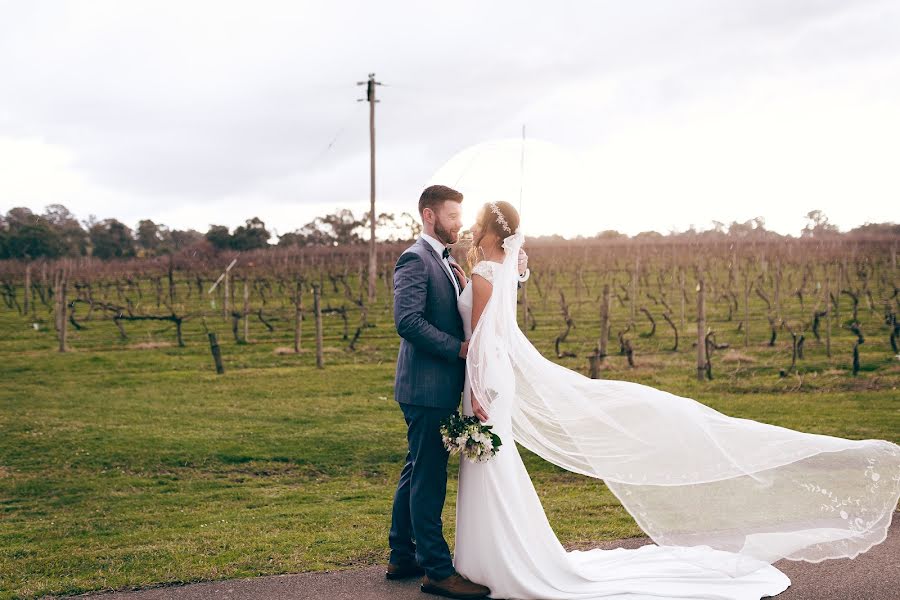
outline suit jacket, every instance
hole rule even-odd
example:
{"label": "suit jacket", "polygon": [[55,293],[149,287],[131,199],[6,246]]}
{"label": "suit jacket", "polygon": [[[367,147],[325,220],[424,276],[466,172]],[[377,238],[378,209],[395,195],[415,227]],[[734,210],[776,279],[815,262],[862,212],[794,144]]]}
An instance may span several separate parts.
{"label": "suit jacket", "polygon": [[394,390],[395,400],[400,403],[429,407],[454,408],[459,404],[464,384],[465,361],[458,356],[464,336],[463,324],[457,308],[457,293],[443,261],[427,241],[420,239],[402,253],[396,264],[394,274],[394,321],[401,340],[397,363]]}

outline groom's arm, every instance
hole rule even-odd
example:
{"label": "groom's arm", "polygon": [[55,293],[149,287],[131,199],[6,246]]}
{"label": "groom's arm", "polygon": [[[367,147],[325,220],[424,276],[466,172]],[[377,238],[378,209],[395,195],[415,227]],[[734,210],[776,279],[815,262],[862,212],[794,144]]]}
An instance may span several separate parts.
{"label": "groom's arm", "polygon": [[394,319],[398,334],[419,349],[453,361],[458,360],[462,345],[462,341],[438,329],[424,318],[425,307],[427,296],[427,271],[421,258],[413,252],[405,252],[399,257],[394,273]]}

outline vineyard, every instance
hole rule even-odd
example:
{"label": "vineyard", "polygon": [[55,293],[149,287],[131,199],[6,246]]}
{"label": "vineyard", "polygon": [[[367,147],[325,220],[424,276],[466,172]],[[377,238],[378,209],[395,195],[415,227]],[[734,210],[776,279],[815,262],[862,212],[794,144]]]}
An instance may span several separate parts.
{"label": "vineyard", "polygon": [[[391,501],[406,450],[404,419],[391,397],[398,340],[392,318],[391,272],[402,244],[380,247],[378,289],[369,301],[365,247],[297,248],[214,254],[191,253],[122,262],[90,260],[0,263],[0,429],[0,598],[30,597],[181,582],[345,568],[385,562]],[[727,414],[810,432],[859,439],[900,440],[896,240],[799,240],[787,242],[528,244],[532,277],[520,290],[519,323],[544,356],[590,376],[635,381],[697,400]],[[600,540],[642,535],[640,529],[603,482],[563,471],[522,449],[524,461],[558,537],[570,547],[588,547]],[[451,464],[444,518],[446,539],[454,539],[455,465]]]}
{"label": "vineyard", "polygon": [[[487,247],[521,227],[530,276],[509,291],[504,310],[546,361],[519,360],[512,381],[536,363],[532,396],[553,388],[565,412],[541,401],[526,432],[517,412],[511,428],[488,417],[502,449],[498,479],[515,511],[477,507],[519,541],[546,540],[545,516],[559,543],[519,556],[495,543],[502,560],[460,572],[504,595],[532,597],[527,587],[577,596],[588,578],[618,597],[670,592],[706,597],[731,595],[727,573],[750,571],[741,553],[794,557],[873,543],[871,499],[900,486],[900,475],[855,457],[900,440],[900,182],[893,162],[900,153],[898,2],[655,2],[509,3],[446,8],[435,3],[233,3],[67,2],[0,2],[3,89],[0,98],[0,391],[0,600],[37,600],[91,596],[149,598],[209,596],[363,598],[418,596],[421,582],[384,579],[393,551],[394,500],[408,479],[418,551],[435,525],[445,466],[433,422],[440,410],[409,410],[395,401],[400,338],[394,320],[394,269],[402,253],[425,233],[460,232],[450,252],[469,275],[475,237]],[[789,561],[787,598],[898,598],[900,502],[887,538],[853,560]],[[441,533],[455,557],[461,454],[448,455]],[[597,443],[580,435],[584,413],[627,435]],[[560,562],[559,544],[567,550],[611,549],[609,576],[578,554]],[[621,548],[708,540],[735,555],[700,547],[622,553]],[[780,574],[768,568],[743,576],[732,594],[747,595]],[[683,503],[679,480],[716,496]],[[828,483],[836,471],[869,488],[860,491]],[[677,441],[685,445],[641,474],[640,467]],[[415,384],[433,388],[436,379],[412,361]],[[791,547],[804,531],[821,542],[814,550]],[[537,429],[558,451],[533,453]],[[441,567],[416,555],[438,587]],[[779,456],[784,479],[760,470]],[[851,446],[846,461],[816,454]],[[653,501],[619,502],[619,488]]]}
{"label": "vineyard", "polygon": [[[519,324],[544,354],[596,378],[609,371],[652,369],[665,364],[682,363],[685,374],[709,379],[716,377],[791,376],[815,369],[850,375],[863,371],[897,376],[900,335],[896,240],[799,240],[769,242],[540,244],[528,247],[532,277],[520,292]],[[298,248],[105,262],[90,258],[28,263],[9,261],[0,264],[3,309],[17,313],[35,348],[55,348],[61,351],[98,351],[176,347],[205,347],[222,358],[220,368],[269,360],[281,364],[391,363],[399,343],[392,322],[392,267],[403,245],[393,244],[380,247],[378,289],[372,302],[366,295],[367,261],[364,247]]]}

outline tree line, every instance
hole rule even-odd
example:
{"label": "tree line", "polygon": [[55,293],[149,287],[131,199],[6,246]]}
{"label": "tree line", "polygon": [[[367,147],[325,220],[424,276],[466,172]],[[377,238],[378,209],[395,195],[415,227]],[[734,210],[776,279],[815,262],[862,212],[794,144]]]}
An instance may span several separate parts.
{"label": "tree line", "polygon": [[[329,247],[361,244],[367,240],[368,211],[358,216],[346,208],[316,218],[300,228],[279,236],[275,244],[271,244],[272,235],[263,220],[255,216],[232,230],[223,225],[212,224],[204,234],[193,229],[182,230],[173,229],[148,219],[140,220],[134,230],[115,218],[99,220],[92,215],[86,221],[80,221],[62,204],[51,204],[39,215],[24,207],[17,207],[0,216],[0,259],[29,259],[91,256],[106,259],[160,256],[199,246],[211,251],[227,250],[244,251],[270,247],[307,246]],[[655,231],[645,231],[632,236],[613,230],[602,231],[591,237],[579,236],[576,241],[594,240],[601,241],[633,240],[638,241],[689,239],[747,239],[770,240],[791,238],[765,228],[765,219],[759,217],[743,222],[724,223],[713,220],[711,229],[697,230],[693,226],[686,231],[664,235]],[[807,224],[800,233],[800,237],[828,238],[834,236],[863,237],[900,237],[900,225],[892,223],[868,223],[842,234],[821,210],[813,210],[806,214]],[[381,242],[398,242],[414,240],[422,230],[419,221],[409,213],[380,213],[376,225]],[[565,239],[558,235],[533,238],[534,242],[559,242]]]}
{"label": "tree line", "polygon": [[[0,216],[0,259],[70,258],[91,256],[102,259],[149,257],[170,254],[199,245],[206,246],[213,250],[231,250],[244,251],[275,246],[333,246],[359,244],[365,241],[369,214],[355,215],[351,210],[343,209],[322,217],[317,217],[299,229],[279,236],[276,244],[270,243],[272,236],[264,221],[258,217],[247,218],[246,223],[231,230],[226,226],[214,224],[204,233],[191,229],[183,230],[173,229],[148,219],[140,220],[134,230],[115,218],[99,220],[92,215],[86,221],[79,221],[63,204],[51,204],[39,215],[25,207],[17,207]],[[383,213],[378,216],[377,226],[382,241],[392,242],[416,239],[421,229],[419,223],[408,213]]]}

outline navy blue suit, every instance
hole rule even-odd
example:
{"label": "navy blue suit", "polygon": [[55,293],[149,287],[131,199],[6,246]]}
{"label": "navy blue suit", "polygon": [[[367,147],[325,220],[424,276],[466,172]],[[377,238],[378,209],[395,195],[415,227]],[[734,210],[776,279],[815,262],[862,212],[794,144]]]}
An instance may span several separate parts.
{"label": "navy blue suit", "polygon": [[391,563],[400,564],[418,562],[431,580],[441,580],[454,573],[449,548],[443,536],[441,514],[445,503],[448,454],[442,443],[439,428],[441,420],[458,410],[465,378],[465,361],[458,356],[464,337],[463,323],[457,309],[457,291],[440,256],[428,242],[421,238],[401,255],[394,270],[394,319],[401,341],[398,357],[394,391],[408,427],[408,452],[394,498],[390,536]]}

